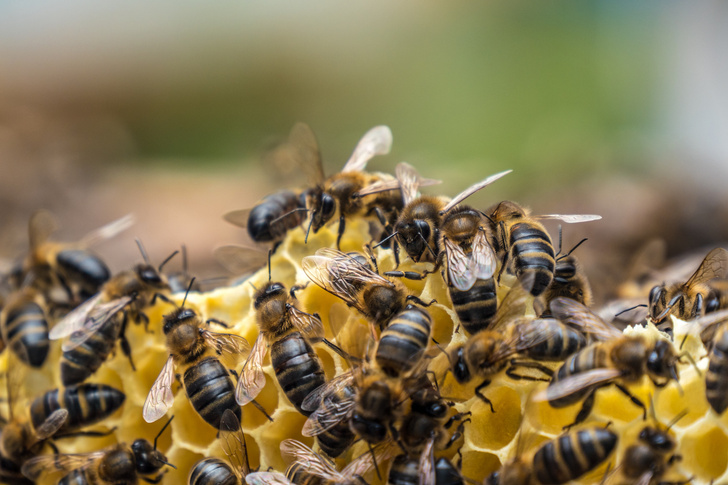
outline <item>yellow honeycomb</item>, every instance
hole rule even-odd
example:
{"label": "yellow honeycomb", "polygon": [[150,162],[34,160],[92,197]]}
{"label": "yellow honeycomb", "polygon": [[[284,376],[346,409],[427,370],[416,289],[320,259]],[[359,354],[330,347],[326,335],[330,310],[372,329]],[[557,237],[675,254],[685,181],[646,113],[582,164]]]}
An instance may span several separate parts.
{"label": "yellow honeycomb", "polygon": [[[472,421],[466,425],[461,449],[463,475],[479,482],[516,455],[560,434],[564,425],[571,423],[579,409],[579,403],[559,410],[531,399],[532,392],[546,384],[511,380],[500,373],[485,390],[497,412],[491,413],[489,407],[473,395],[477,380],[466,386],[459,386],[449,373],[441,388],[441,394],[456,401],[456,411],[472,411]],[[652,399],[660,423],[667,423],[684,410],[689,412],[672,429],[678,443],[677,453],[682,456],[664,479],[677,480],[693,477],[693,483],[728,482],[728,418],[717,416],[706,403],[704,373],[707,368],[706,352],[697,336],[688,335],[684,348],[697,358],[699,371],[689,365],[681,365],[681,390],[673,383],[662,389],[656,389],[646,380],[630,389],[647,404]],[[118,442],[130,443],[137,438],[153,439],[164,423],[164,419],[149,425],[142,418],[142,406],[149,390],[168,357],[161,326],[163,314],[172,310],[169,304],[161,303],[147,311],[150,321],[150,333],[146,333],[143,326],[130,324],[127,332],[138,371],[132,372],[128,361],[119,351],[88,381],[108,384],[123,390],[127,396],[125,405],[101,425],[117,428],[109,437],[57,441],[62,453],[81,453],[94,451]],[[278,446],[283,439],[293,438],[315,448],[314,440],[300,434],[305,418],[290,404],[278,385],[269,361],[266,356],[266,385],[257,400],[274,419],[271,423],[251,404],[243,408],[242,426],[245,434],[251,467],[284,471],[288,465],[281,456]],[[185,483],[190,470],[199,459],[214,456],[226,458],[216,438],[217,430],[203,421],[193,409],[183,390],[179,389],[169,415],[176,415],[169,432],[164,432],[158,445],[177,469],[168,469],[163,483]],[[213,318],[229,323],[232,332],[243,336],[252,344],[258,333],[252,299],[255,290],[268,280],[268,272],[264,267],[244,283],[189,296],[186,303],[205,318]],[[619,474],[619,460],[642,428],[652,422],[642,420],[642,412],[615,389],[607,388],[598,392],[594,409],[585,424],[608,424],[620,436],[617,449],[607,462],[577,483],[600,483],[608,465]],[[272,257],[272,279],[289,287],[309,281],[300,266],[302,258],[322,247],[335,246],[335,226],[311,236],[305,245],[303,230],[292,230]],[[433,336],[444,348],[467,339],[463,332],[453,333],[458,324],[442,277],[437,273],[422,281],[403,281],[411,291],[425,301],[437,300],[429,309],[434,321]],[[310,284],[297,295],[305,311],[321,315],[326,330],[330,333],[329,319],[348,318],[345,329],[350,335],[326,336],[343,342],[364,329],[362,317],[316,285]],[[28,398],[60,385],[59,372],[60,345],[56,342],[43,369],[30,370],[24,394]],[[369,240],[368,222],[360,220],[350,220],[342,244],[342,251],[361,250],[363,243]],[[329,380],[347,367],[342,359],[327,347],[317,343],[316,348]],[[376,250],[381,273],[394,267],[391,251]],[[447,365],[446,355],[438,354],[429,365],[440,377]],[[662,338],[656,329],[639,327],[626,332],[645,334],[649,339]],[[675,320],[676,342],[689,331],[689,325]],[[358,445],[335,461],[341,467],[362,447]],[[422,270],[423,266],[405,262],[400,269]],[[179,303],[184,295],[176,294],[173,298]],[[453,446],[446,455],[452,457],[456,451]],[[507,291],[504,278],[501,296]]]}

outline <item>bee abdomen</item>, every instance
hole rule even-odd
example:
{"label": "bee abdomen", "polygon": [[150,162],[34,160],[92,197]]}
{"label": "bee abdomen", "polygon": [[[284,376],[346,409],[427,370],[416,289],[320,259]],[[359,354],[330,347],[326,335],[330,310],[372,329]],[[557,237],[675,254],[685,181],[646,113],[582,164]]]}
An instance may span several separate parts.
{"label": "bee abdomen", "polygon": [[378,364],[389,376],[397,376],[411,369],[418,360],[421,353],[427,346],[431,331],[431,316],[424,310],[413,306],[395,316],[391,323],[382,333],[378,343],[375,357]]}
{"label": "bee abdomen", "polygon": [[435,474],[436,478],[435,481],[436,485],[463,485],[464,481],[458,469],[453,465],[451,461],[444,457],[442,457],[437,460],[435,467]]}
{"label": "bee abdomen", "polygon": [[565,359],[574,354],[586,346],[586,339],[583,334],[576,330],[555,320],[547,319],[549,320],[539,320],[538,324],[545,327],[539,330],[549,334],[549,338],[538,345],[529,349],[526,354],[532,358],[540,360],[553,361],[557,361]]}
{"label": "bee abdomen", "polygon": [[6,343],[23,362],[33,367],[41,367],[46,360],[49,348],[49,341],[48,337],[49,327],[43,310],[36,302],[28,301],[16,308],[10,309],[4,323],[5,327]]}
{"label": "bee abdomen", "polygon": [[296,462],[295,462],[290,465],[286,471],[286,477],[293,483],[297,485],[322,485],[326,481],[322,478],[307,472],[305,466]]}
{"label": "bee abdomen", "polygon": [[724,329],[719,334],[715,336],[714,344],[709,357],[709,367],[706,376],[706,396],[707,400],[716,413],[722,414],[728,406],[728,379],[725,377],[728,372],[728,331]]}
{"label": "bee abdomen", "polygon": [[286,396],[299,412],[307,416],[312,412],[301,409],[302,402],[313,390],[325,383],[325,375],[318,356],[304,337],[298,332],[294,332],[281,339],[274,342],[270,348],[271,362],[278,381]]}
{"label": "bee abdomen", "polygon": [[534,472],[540,483],[547,485],[562,484],[580,477],[600,465],[613,451],[617,442],[617,435],[605,428],[596,428],[584,430],[564,435],[543,445],[534,455],[533,464]]}
{"label": "bee abdomen", "polygon": [[488,328],[496,313],[498,305],[495,280],[493,277],[486,280],[477,280],[470,290],[461,291],[453,287],[449,288],[450,297],[461,324],[467,333],[472,335],[480,331]]}
{"label": "bee abdomen", "polygon": [[33,425],[36,429],[55,411],[62,408],[68,410],[68,417],[64,425],[64,429],[75,429],[96,423],[108,417],[121,407],[125,400],[125,394],[121,391],[108,385],[98,384],[84,384],[67,387],[59,396],[60,389],[52,390],[37,398],[31,403],[30,412]]}
{"label": "bee abdomen", "polygon": [[[294,228],[300,223],[301,217],[295,212],[286,217],[280,218],[299,207],[299,198],[294,192],[287,190],[283,190],[267,196],[257,205],[252,209],[249,215],[247,225],[249,235],[255,242],[270,242],[279,240],[288,230]],[[273,223],[276,219],[280,219],[274,223]]]}
{"label": "bee abdomen", "polygon": [[220,459],[216,458],[206,458],[198,462],[191,471],[188,480],[188,485],[237,485],[240,483],[232,468],[227,463]]}
{"label": "bee abdomen", "polygon": [[96,371],[105,361],[118,339],[121,328],[121,320],[119,316],[115,316],[105,323],[99,331],[90,336],[86,341],[71,350],[63,352],[61,359],[61,377],[64,387],[82,382]]}
{"label": "bee abdomen", "polygon": [[534,297],[542,294],[552,281],[555,263],[553,246],[547,232],[529,223],[516,223],[511,230],[510,239],[514,267],[516,275],[522,282],[526,278],[531,279],[529,291]]}
{"label": "bee abdomen", "polygon": [[388,485],[417,485],[419,482],[419,460],[416,458],[410,458],[405,454],[401,454],[394,458],[391,466],[387,481]]}
{"label": "bee abdomen", "polygon": [[203,419],[215,428],[220,429],[220,421],[225,410],[230,409],[240,421],[241,411],[235,400],[234,394],[235,388],[226,369],[216,357],[208,357],[185,371],[183,379],[186,392],[190,401],[194,408]]}
{"label": "bee abdomen", "polygon": [[[601,350],[598,344],[585,348],[568,358],[558,370],[549,386],[556,382],[561,381],[570,377],[599,367],[601,362]],[[586,387],[561,398],[548,401],[552,407],[564,407],[578,401],[592,391],[593,387]]]}
{"label": "bee abdomen", "polygon": [[59,252],[56,258],[58,264],[68,278],[81,284],[83,288],[89,296],[97,292],[102,285],[112,277],[108,267],[101,259],[87,251],[83,250],[64,250]]}
{"label": "bee abdomen", "polygon": [[[334,459],[346,451],[353,442],[355,438],[355,434],[351,431],[348,419],[344,419],[332,427],[317,435],[317,440],[321,449],[328,455]],[[355,391],[351,386],[346,386],[341,391],[334,394],[323,402],[321,406],[338,406],[341,401],[353,398]]]}

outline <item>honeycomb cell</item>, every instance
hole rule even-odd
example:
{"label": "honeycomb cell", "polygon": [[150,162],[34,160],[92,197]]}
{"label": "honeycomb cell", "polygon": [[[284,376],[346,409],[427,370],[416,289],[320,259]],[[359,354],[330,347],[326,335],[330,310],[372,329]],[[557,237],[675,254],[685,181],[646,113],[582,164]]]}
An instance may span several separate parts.
{"label": "honeycomb cell", "polygon": [[678,429],[688,427],[697,421],[704,418],[711,411],[708,403],[705,397],[705,391],[704,376],[699,376],[692,370],[688,369],[688,371],[683,373],[683,377],[682,394],[678,387],[673,385],[665,388],[655,395],[655,406],[658,417],[665,422],[670,422],[673,418],[687,410],[687,414],[678,421],[674,426]]}
{"label": "honeycomb cell", "polygon": [[[178,470],[186,470],[190,469],[199,461],[206,457],[204,454],[196,453],[190,451],[180,446],[175,446],[166,453],[167,460],[172,464],[176,466]],[[171,471],[167,473],[175,473]]]}
{"label": "honeycomb cell", "polygon": [[433,322],[432,334],[432,338],[436,340],[441,346],[447,346],[452,339],[453,333],[455,326],[453,319],[450,314],[445,311],[443,306],[438,304],[433,304],[427,308]]}
{"label": "honeycomb cell", "polygon": [[[174,433],[174,439],[178,444],[196,452],[203,452],[216,438],[217,430],[202,419],[192,406],[186,396],[184,390],[180,389],[175,396],[175,401],[172,409],[167,413],[175,415],[175,420],[172,425]],[[138,414],[141,416],[141,409]]]}
{"label": "honeycomb cell", "polygon": [[728,453],[724,452],[728,449],[728,438],[722,429],[715,427],[710,427],[707,422],[705,426],[693,427],[680,439],[679,453],[683,456],[681,466],[705,481],[712,480],[724,474],[728,465]]}
{"label": "honeycomb cell", "polygon": [[275,417],[275,421],[262,432],[258,441],[260,447],[261,459],[268,466],[272,466],[277,470],[285,470],[287,463],[284,462],[280,454],[280,442],[286,439],[294,439],[302,442],[311,448],[313,445],[313,438],[301,436],[301,430],[307,418],[299,413],[294,411],[290,412],[279,412]]}
{"label": "honeycomb cell", "polygon": [[[272,374],[272,370],[269,366],[265,371],[266,383],[260,393],[255,400],[268,414],[272,416],[278,407],[279,399],[286,399],[278,388],[276,377]],[[252,402],[244,406],[242,410],[242,427],[246,430],[253,430],[269,422],[268,418]]]}
{"label": "honeycomb cell", "polygon": [[521,422],[521,403],[519,393],[507,387],[491,385],[482,390],[486,397],[491,400],[495,412],[491,412],[490,407],[479,398],[475,398],[470,409],[472,413],[472,422],[466,426],[466,440],[474,449],[491,450],[499,450],[512,441],[519,429]]}
{"label": "honeycomb cell", "polygon": [[497,455],[485,452],[473,451],[462,451],[462,463],[461,472],[463,476],[476,482],[481,482],[489,475],[500,468],[501,462]]}
{"label": "honeycomb cell", "polygon": [[323,344],[315,346],[315,351],[319,358],[327,379],[328,380],[332,379],[336,374],[336,364],[332,355],[334,351],[330,349],[325,347],[324,348]]}

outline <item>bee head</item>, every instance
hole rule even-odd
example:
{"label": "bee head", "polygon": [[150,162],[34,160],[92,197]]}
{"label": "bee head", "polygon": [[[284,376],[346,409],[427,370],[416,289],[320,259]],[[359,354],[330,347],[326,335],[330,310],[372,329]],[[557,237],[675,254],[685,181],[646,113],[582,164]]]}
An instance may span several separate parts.
{"label": "bee head", "polygon": [[677,359],[672,344],[664,340],[658,340],[653,349],[649,352],[647,360],[647,371],[654,376],[659,377],[678,380],[678,376],[676,366]]}
{"label": "bee head", "polygon": [[667,454],[675,448],[675,442],[671,436],[665,431],[660,430],[650,426],[647,426],[639,433],[639,439],[653,449]]}
{"label": "bee head", "polygon": [[138,473],[144,475],[148,475],[156,473],[165,465],[175,468],[175,466],[168,462],[166,458],[161,452],[157,450],[157,440],[174,418],[173,415],[162,428],[155,438],[153,445],[145,439],[138,439],[133,442],[131,447],[136,463],[136,468]]}
{"label": "bee head", "polygon": [[412,260],[418,262],[428,248],[428,241],[430,240],[432,233],[430,226],[426,220],[419,219],[415,219],[410,222],[404,222],[398,223],[395,227],[398,239]]}
{"label": "bee head", "polygon": [[461,346],[454,349],[450,358],[452,374],[458,382],[462,384],[468,382],[471,378],[471,374],[464,353],[464,347]]}
{"label": "bee head", "polygon": [[256,292],[254,306],[257,311],[263,304],[272,299],[276,299],[282,296],[287,298],[288,294],[284,285],[278,282],[270,282]]}
{"label": "bee head", "polygon": [[328,222],[332,219],[336,211],[337,205],[336,199],[332,195],[321,190],[317,190],[311,194],[312,206],[312,228],[315,233],[323,227]]}

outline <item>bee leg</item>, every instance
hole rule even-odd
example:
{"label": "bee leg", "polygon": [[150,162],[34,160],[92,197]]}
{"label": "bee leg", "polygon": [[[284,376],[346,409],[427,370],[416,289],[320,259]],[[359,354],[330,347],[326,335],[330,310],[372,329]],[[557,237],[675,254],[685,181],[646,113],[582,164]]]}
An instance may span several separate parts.
{"label": "bee leg", "polygon": [[491,412],[495,413],[492,403],[480,390],[486,387],[491,383],[491,379],[485,379],[480,385],[475,388],[475,393],[477,397],[478,397],[490,406]]}
{"label": "bee leg", "polygon": [[133,361],[131,353],[131,347],[126,335],[125,336],[128,320],[128,316],[125,312],[122,322],[122,324],[119,335],[119,341],[121,349],[124,354],[129,360],[132,370],[136,372],[136,368]]}
{"label": "bee leg", "polygon": [[595,393],[596,390],[593,390],[585,400],[583,401],[582,406],[574,421],[570,424],[563,427],[563,430],[567,431],[574,426],[584,421],[589,415],[594,405]]}
{"label": "bee leg", "polygon": [[297,299],[295,293],[298,291],[305,289],[308,285],[309,282],[304,283],[306,284],[292,286],[289,292],[290,296],[294,299]]}
{"label": "bee leg", "polygon": [[472,421],[469,417],[468,419],[461,421],[457,428],[443,448],[444,451],[449,448],[463,436],[465,424]]}
{"label": "bee leg", "polygon": [[322,342],[343,358],[349,362],[356,363],[361,363],[362,359],[353,356],[348,353],[335,344],[325,338],[320,341]]}
{"label": "bee leg", "polygon": [[81,436],[94,437],[103,437],[108,436],[114,433],[117,429],[117,427],[114,427],[106,431],[82,431],[59,434],[54,435],[53,438],[55,440],[61,439],[72,438]]}
{"label": "bee leg", "polygon": [[413,301],[419,305],[423,306],[424,307],[428,307],[435,303],[437,303],[437,299],[433,299],[428,303],[426,303],[418,297],[414,295],[408,295],[406,298],[407,301]]}
{"label": "bee leg", "polygon": [[456,421],[461,421],[460,426],[459,424],[458,428],[462,427],[464,422],[469,422],[470,418],[463,421],[462,420],[464,416],[471,416],[472,414],[469,410],[468,412],[458,413],[450,417],[446,423],[442,426],[446,429],[449,429]]}
{"label": "bee leg", "polygon": [[340,242],[343,235],[345,231],[345,217],[341,214],[339,221],[338,231],[337,236],[336,247],[339,251],[340,249]]}
{"label": "bee leg", "polygon": [[205,323],[209,325],[211,323],[215,323],[223,327],[224,328],[228,329],[231,327],[227,324],[226,323],[214,318],[209,318],[211,319],[207,319]]}
{"label": "bee leg", "polygon": [[625,387],[618,383],[614,383],[616,387],[632,401],[636,405],[643,409],[643,420],[647,420],[647,409],[644,403],[635,396],[628,391]]}
{"label": "bee leg", "polygon": [[[549,382],[553,375],[553,371],[549,368],[537,362],[524,361],[520,361],[516,359],[512,359],[510,362],[511,366],[506,371],[506,375],[512,379],[517,380],[521,380],[538,381]],[[534,376],[517,374],[516,369],[520,367],[537,369],[549,378],[536,377]]]}
{"label": "bee leg", "polygon": [[145,477],[143,476],[139,476],[140,479],[148,483],[152,484],[156,484],[160,483],[164,475],[164,473],[161,474],[154,478]]}
{"label": "bee leg", "polygon": [[59,454],[59,450],[53,441],[48,440],[47,443],[51,448],[53,450],[53,454],[57,455]]}
{"label": "bee leg", "polygon": [[265,410],[254,398],[253,400],[249,401],[271,422],[275,421],[274,420]]}
{"label": "bee leg", "polygon": [[421,280],[425,279],[428,274],[429,274],[427,270],[422,273],[418,273],[413,271],[389,271],[384,273],[385,276],[403,278],[411,280]]}

